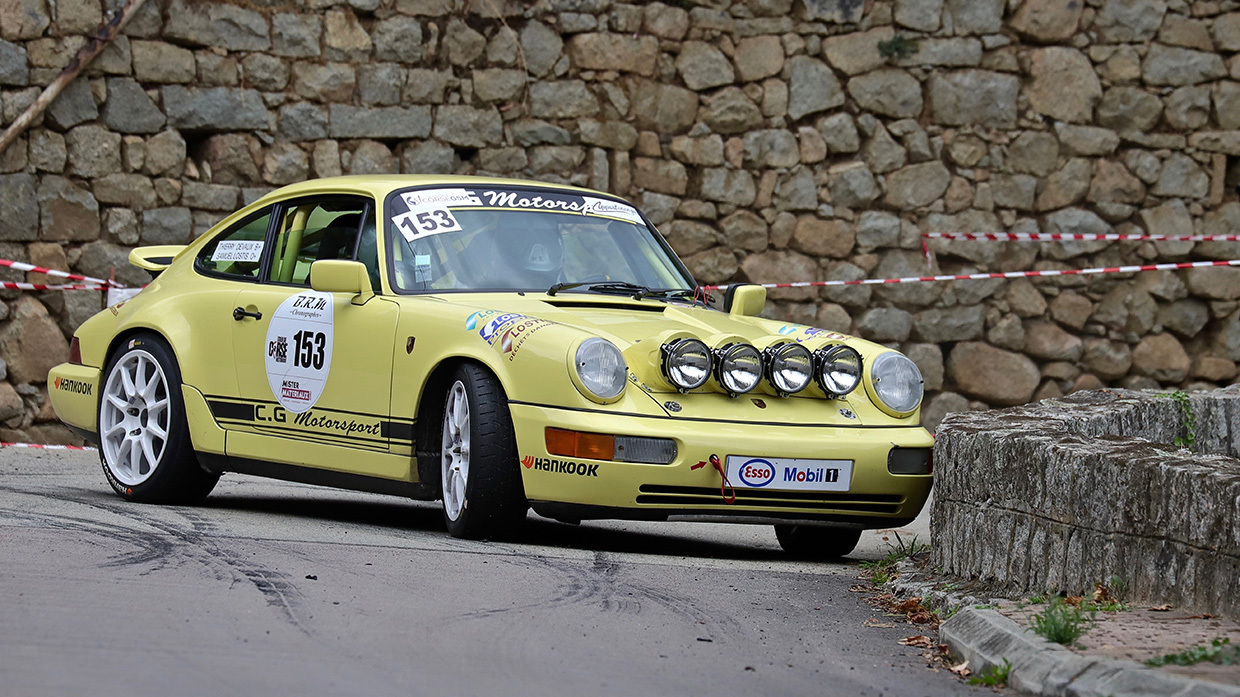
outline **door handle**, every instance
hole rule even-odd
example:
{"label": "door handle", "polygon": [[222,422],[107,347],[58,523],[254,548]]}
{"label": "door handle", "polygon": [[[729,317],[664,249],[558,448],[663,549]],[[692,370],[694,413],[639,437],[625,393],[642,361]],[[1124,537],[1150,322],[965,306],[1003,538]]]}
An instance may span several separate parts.
{"label": "door handle", "polygon": [[233,311],[233,319],[240,322],[245,317],[251,317],[257,320],[262,318],[262,312],[250,312],[245,310],[241,307],[236,307]]}

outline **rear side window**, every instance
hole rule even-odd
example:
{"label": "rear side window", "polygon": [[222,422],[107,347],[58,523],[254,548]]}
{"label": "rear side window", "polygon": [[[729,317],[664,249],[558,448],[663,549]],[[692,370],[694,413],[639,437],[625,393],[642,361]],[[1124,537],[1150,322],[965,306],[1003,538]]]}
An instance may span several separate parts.
{"label": "rear side window", "polygon": [[266,237],[271,218],[272,208],[267,208],[242,221],[231,229],[219,235],[200,250],[195,264],[198,269],[211,274],[237,278],[239,280],[257,280],[260,275],[261,262]]}

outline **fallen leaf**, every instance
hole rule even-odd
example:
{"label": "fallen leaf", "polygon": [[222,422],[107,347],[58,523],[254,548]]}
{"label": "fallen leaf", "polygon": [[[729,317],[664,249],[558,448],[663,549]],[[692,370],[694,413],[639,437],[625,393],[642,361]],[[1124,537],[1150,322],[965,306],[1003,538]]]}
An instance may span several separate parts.
{"label": "fallen leaf", "polygon": [[949,666],[948,669],[951,673],[955,674],[961,677],[968,677],[971,673],[968,667],[968,660],[959,664],[953,666]]}
{"label": "fallen leaf", "polygon": [[1080,607],[1083,599],[1081,596],[1067,596],[1064,600],[1066,604],[1075,607]]}
{"label": "fallen leaf", "polygon": [[893,628],[897,626],[895,623],[885,623],[871,617],[861,624],[864,626],[874,628]]}
{"label": "fallen leaf", "polygon": [[1167,612],[1171,610],[1172,606],[1168,604],[1160,605],[1148,608],[1149,611],[1158,612]]}
{"label": "fallen leaf", "polygon": [[933,641],[927,636],[923,635],[915,635],[913,636],[905,637],[898,640],[898,644],[906,646],[911,646],[925,648],[929,648],[934,645]]}
{"label": "fallen leaf", "polygon": [[1197,615],[1191,615],[1183,619],[1214,619],[1216,616],[1212,614],[1199,614]]}

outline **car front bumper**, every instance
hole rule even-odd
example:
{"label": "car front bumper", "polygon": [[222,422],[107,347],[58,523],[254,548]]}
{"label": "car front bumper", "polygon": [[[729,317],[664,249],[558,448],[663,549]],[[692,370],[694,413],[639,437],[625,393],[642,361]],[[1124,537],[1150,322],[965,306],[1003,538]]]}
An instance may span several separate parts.
{"label": "car front bumper", "polygon": [[[526,496],[537,513],[562,520],[609,518],[663,520],[667,519],[832,525],[860,528],[898,527],[918,516],[933,484],[931,474],[892,474],[888,469],[888,456],[893,448],[932,448],[934,439],[921,427],[855,427],[776,425],[603,414],[515,403],[511,406]],[[849,490],[837,492],[724,487],[722,474],[709,464],[713,455],[723,464],[731,456],[777,459],[846,460],[853,462]],[[671,464],[643,464],[564,457],[547,453],[544,434],[547,427],[617,435],[673,439],[677,446],[677,457]]]}

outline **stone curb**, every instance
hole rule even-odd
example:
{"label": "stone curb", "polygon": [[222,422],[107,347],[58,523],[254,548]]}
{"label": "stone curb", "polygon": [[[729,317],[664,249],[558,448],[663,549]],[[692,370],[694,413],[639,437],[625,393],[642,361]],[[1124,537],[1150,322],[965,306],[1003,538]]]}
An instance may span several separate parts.
{"label": "stone curb", "polygon": [[1035,635],[993,610],[965,608],[940,625],[940,639],[966,661],[975,675],[1008,661],[1011,667],[1007,684],[1019,692],[1050,697],[1143,697],[1156,695],[1166,697],[1240,697],[1240,688],[1191,678],[1140,666],[1128,661],[1085,657]]}
{"label": "stone curb", "polygon": [[994,610],[969,607],[984,603],[975,597],[936,590],[925,580],[908,580],[914,567],[906,562],[898,566],[906,580],[889,584],[898,596],[918,595],[937,608],[961,608],[939,626],[940,639],[955,654],[967,661],[974,676],[1003,665],[1004,658],[1011,664],[1007,685],[1022,693],[1050,697],[1240,697],[1240,687],[1195,679],[1142,666],[1130,661],[1081,656],[1060,645],[1047,641]]}

